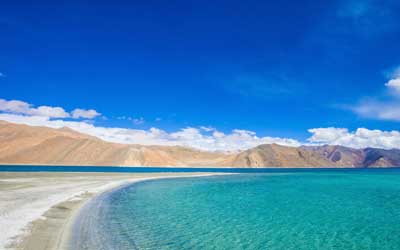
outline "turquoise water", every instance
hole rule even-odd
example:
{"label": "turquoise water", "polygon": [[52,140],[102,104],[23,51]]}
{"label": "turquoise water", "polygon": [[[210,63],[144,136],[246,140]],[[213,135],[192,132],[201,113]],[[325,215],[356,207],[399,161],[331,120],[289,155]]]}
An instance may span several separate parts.
{"label": "turquoise water", "polygon": [[375,250],[400,249],[400,171],[348,172],[336,172],[331,173],[327,172],[305,173],[241,174],[226,176],[169,179],[150,181],[134,184],[100,196],[85,207],[76,223],[74,233],[73,249],[107,249],[120,250],[124,249],[169,250],[209,249],[222,250],[246,249],[257,250],[263,249],[278,250],[340,250]]}

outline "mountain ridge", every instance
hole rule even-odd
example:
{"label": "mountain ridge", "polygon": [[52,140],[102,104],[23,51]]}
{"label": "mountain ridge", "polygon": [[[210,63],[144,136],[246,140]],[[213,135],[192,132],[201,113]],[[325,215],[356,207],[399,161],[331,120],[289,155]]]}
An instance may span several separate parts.
{"label": "mountain ridge", "polygon": [[107,142],[96,137],[81,133],[65,127],[57,129],[53,128],[31,126],[0,121],[0,164],[76,165],[89,166],[148,166],[201,167],[241,167],[260,168],[265,167],[298,168],[302,167],[319,168],[329,167],[338,168],[348,167],[355,168],[390,167],[400,166],[400,149],[385,149],[371,148],[357,149],[335,145],[289,147],[276,144],[265,144],[238,152],[220,152],[204,151],[188,147],[178,146],[169,146],[126,144]]}

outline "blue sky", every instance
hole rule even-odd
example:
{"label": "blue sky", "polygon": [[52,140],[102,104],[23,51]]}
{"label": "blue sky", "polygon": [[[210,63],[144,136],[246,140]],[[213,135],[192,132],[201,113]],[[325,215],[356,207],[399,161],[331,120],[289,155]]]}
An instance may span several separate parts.
{"label": "blue sky", "polygon": [[[89,124],[109,128],[126,128],[147,131],[153,127],[170,133],[186,128],[212,127],[227,135],[234,129],[253,131],[260,137],[278,137],[306,141],[311,135],[308,128],[345,128],[351,131],[363,128],[391,131],[400,129],[400,84],[396,82],[400,75],[400,13],[400,2],[392,0],[290,1],[117,1],[108,3],[99,2],[95,4],[82,1],[71,1],[64,3],[49,1],[32,2],[10,1],[2,4],[0,11],[0,26],[2,31],[0,65],[0,98],[8,101],[17,100],[28,103],[35,107],[43,105],[62,108],[68,112],[77,109],[93,109],[102,114],[93,118]],[[2,108],[3,113],[30,115],[39,113],[23,112]]]}

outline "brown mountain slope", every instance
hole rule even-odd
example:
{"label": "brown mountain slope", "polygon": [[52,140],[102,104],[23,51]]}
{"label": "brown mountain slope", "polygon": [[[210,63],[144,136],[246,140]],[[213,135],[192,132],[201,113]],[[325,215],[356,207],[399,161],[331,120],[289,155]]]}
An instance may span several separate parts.
{"label": "brown mountain slope", "polygon": [[378,167],[400,167],[400,150],[398,149],[393,149],[389,150],[373,148],[365,148],[367,149],[363,149],[363,151],[365,155],[362,165],[365,167],[371,167],[369,168]]}
{"label": "brown mountain slope", "polygon": [[307,147],[302,147],[315,152],[322,155],[339,166],[352,167],[362,168],[369,167],[367,168],[382,167],[400,167],[400,150],[396,149],[390,149],[392,150],[374,148],[356,149],[346,147],[342,146],[330,145],[323,145],[325,146]]}
{"label": "brown mountain slope", "polygon": [[68,165],[90,165],[113,166],[220,166],[222,161],[226,160],[227,155],[222,153],[205,152],[188,148],[173,146],[146,146],[121,144],[106,142],[94,137],[82,134],[66,128],[58,129],[54,129],[43,127],[38,127],[0,122],[0,164],[45,164]]}
{"label": "brown mountain slope", "polygon": [[324,157],[318,153],[311,151],[301,147],[297,148],[291,147],[287,147],[274,144],[268,145],[261,145],[251,149],[245,151],[238,154],[230,165],[237,167],[243,166],[252,167],[263,167],[267,166],[276,167],[334,167],[338,166],[328,159]]}
{"label": "brown mountain slope", "polygon": [[0,164],[31,164],[109,166],[172,166],[181,167],[185,166],[210,167],[389,167],[400,166],[400,150],[395,149],[389,150],[369,148],[365,149],[354,149],[341,146],[318,146],[314,147],[304,146],[298,148],[281,146],[274,144],[260,146],[234,154],[202,151],[190,148],[177,146],[154,146],[132,145],[105,142],[99,138],[79,133],[68,128],[56,129],[15,124],[0,121]]}
{"label": "brown mountain slope", "polygon": [[341,166],[356,167],[362,167],[365,156],[364,150],[350,148],[341,146],[333,145],[324,145],[324,146],[302,147],[307,150],[310,150],[316,153],[321,155],[331,161],[335,163],[335,165]]}

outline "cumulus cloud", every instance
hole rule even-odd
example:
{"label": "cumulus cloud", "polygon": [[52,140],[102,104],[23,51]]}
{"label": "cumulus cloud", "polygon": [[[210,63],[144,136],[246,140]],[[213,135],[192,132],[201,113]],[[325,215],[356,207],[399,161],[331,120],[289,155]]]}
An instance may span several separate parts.
{"label": "cumulus cloud", "polygon": [[[174,146],[174,145],[191,147],[203,150],[217,151],[235,151],[248,149],[263,144],[276,144],[295,147],[303,145],[319,145],[326,144],[347,146],[357,148],[373,147],[382,148],[400,148],[400,131],[391,131],[371,130],[364,128],[360,128],[354,131],[350,131],[345,128],[317,128],[309,129],[311,136],[305,142],[301,142],[296,139],[264,136],[260,137],[253,131],[234,129],[228,133],[220,131],[216,128],[204,126],[198,127],[188,127],[170,132],[158,128],[142,129],[137,129],[113,127],[105,127],[97,126],[93,120],[72,120],[63,118],[93,118],[99,112],[80,109],[81,111],[68,113],[63,109],[59,107],[41,106],[36,108],[25,102],[13,100],[11,101],[0,99],[0,120],[16,123],[34,126],[44,126],[52,128],[57,128],[68,127],[79,132],[97,137],[106,141],[125,144],[162,145]],[[372,112],[368,110],[364,112]]]}
{"label": "cumulus cloud", "polygon": [[78,109],[74,109],[71,113],[72,117],[76,119],[81,118],[92,119],[96,117],[101,115],[102,114],[93,109],[87,109],[89,110],[82,109],[76,108]]}
{"label": "cumulus cloud", "polygon": [[362,148],[371,147],[391,149],[392,148],[400,148],[400,131],[391,131],[371,130],[364,128],[359,128],[352,132],[345,128],[338,128],[330,127],[328,128],[319,128],[309,129],[308,131],[313,134],[308,140],[310,143],[317,144],[322,144],[339,145],[356,148]]}
{"label": "cumulus cloud", "polygon": [[3,99],[0,99],[0,110],[2,111],[16,113],[20,113],[25,114],[29,112],[30,108],[31,105],[25,102],[20,101],[16,100],[7,101]]}
{"label": "cumulus cloud", "polygon": [[280,145],[297,147],[303,145],[321,145],[325,144],[346,146],[357,148],[373,147],[382,148],[400,148],[400,131],[391,131],[371,130],[364,128],[360,128],[352,132],[345,128],[315,128],[307,130],[313,135],[305,142],[301,142],[295,139],[274,137],[258,137],[255,132],[244,130],[233,130],[229,133],[224,133],[215,129],[211,133],[206,131],[201,128],[187,127],[174,132],[170,132],[157,128],[152,128],[145,130],[111,127],[112,128],[97,126],[89,122],[81,121],[68,121],[60,119],[52,120],[48,117],[40,116],[33,116],[14,114],[3,114],[0,114],[0,120],[4,120],[10,122],[35,126],[44,126],[54,128],[68,127],[79,132],[97,137],[106,141],[118,143],[129,144],[181,146],[187,146],[203,150],[235,151],[248,149],[263,144],[270,144],[275,143]]}
{"label": "cumulus cloud", "polygon": [[96,111],[92,109],[88,110],[80,109],[76,109],[71,112],[71,114],[66,111],[60,107],[44,106],[34,107],[34,105],[28,103],[23,101],[17,100],[10,100],[0,99],[0,112],[4,112],[6,113],[26,115],[31,116],[39,116],[53,118],[69,118],[71,117],[75,119],[81,118],[91,119],[101,114]]}
{"label": "cumulus cloud", "polygon": [[308,132],[312,134],[314,134],[307,140],[313,143],[325,143],[330,144],[330,142],[336,141],[345,136],[348,134],[348,129],[344,128],[338,128],[331,127],[327,128],[317,128],[309,129]]}
{"label": "cumulus cloud", "polygon": [[70,116],[63,108],[57,107],[44,106],[40,106],[40,107],[32,109],[32,113],[30,114],[35,115],[44,116],[56,118],[65,118]]}
{"label": "cumulus cloud", "polygon": [[226,134],[215,129],[211,134],[200,128],[188,127],[172,132],[167,132],[164,130],[156,128],[152,128],[145,130],[122,128],[113,127],[111,128],[96,126],[90,123],[82,121],[68,121],[60,119],[52,120],[48,117],[40,116],[34,116],[15,114],[0,114],[0,120],[4,120],[10,122],[35,126],[44,126],[54,128],[68,127],[79,132],[95,136],[106,141],[118,143],[129,144],[156,145],[171,145],[187,146],[204,150],[234,151],[247,149],[262,144],[269,144],[274,143],[289,146],[301,146],[300,142],[294,139],[274,137],[258,137],[255,132],[243,130],[234,130]]}
{"label": "cumulus cloud", "polygon": [[388,81],[385,85],[386,86],[397,93],[398,94],[400,94],[400,77],[398,77],[393,79],[392,79]]}
{"label": "cumulus cloud", "polygon": [[389,80],[385,85],[388,89],[390,93],[393,93],[397,95],[398,98],[400,95],[400,67],[398,67],[391,70],[387,76],[389,79]]}
{"label": "cumulus cloud", "polygon": [[42,116],[56,118],[66,118],[70,116],[64,109],[60,107],[40,106],[36,108],[35,108],[30,104],[22,101],[14,100],[9,101],[2,99],[0,99],[0,111],[19,114],[38,116]]}

